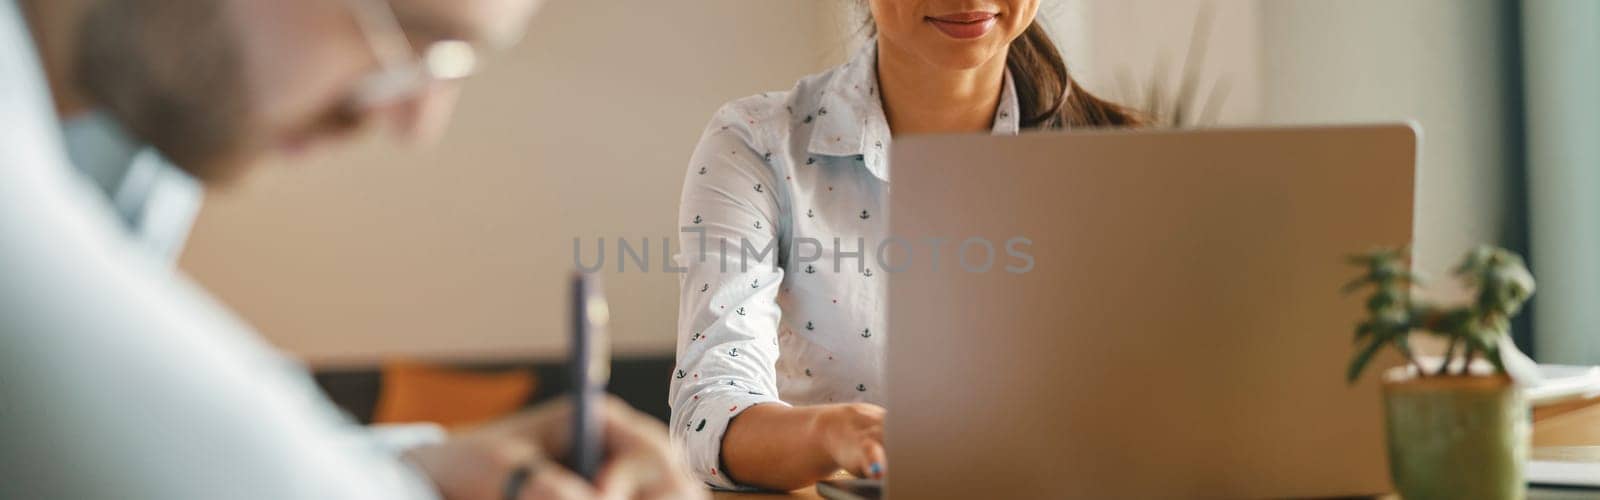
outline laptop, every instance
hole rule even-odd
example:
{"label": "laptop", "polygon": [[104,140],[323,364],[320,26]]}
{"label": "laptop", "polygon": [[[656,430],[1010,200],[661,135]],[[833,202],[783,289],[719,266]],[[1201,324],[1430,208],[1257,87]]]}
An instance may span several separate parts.
{"label": "laptop", "polygon": [[[1374,370],[1352,387],[1343,380],[1361,299],[1340,295],[1339,287],[1357,272],[1342,257],[1377,246],[1406,246],[1412,239],[1418,132],[1413,124],[1333,127],[1047,133],[1012,136],[931,136],[898,138],[892,149],[891,233],[906,244],[890,245],[890,337],[888,343],[887,495],[892,498],[1269,498],[1361,495],[1390,492],[1379,394]],[[933,265],[932,238],[943,239]]]}

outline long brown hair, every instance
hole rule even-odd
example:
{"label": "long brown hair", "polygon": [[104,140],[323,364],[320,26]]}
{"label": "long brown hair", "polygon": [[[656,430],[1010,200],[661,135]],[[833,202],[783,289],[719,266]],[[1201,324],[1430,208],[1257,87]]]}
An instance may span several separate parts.
{"label": "long brown hair", "polygon": [[1020,110],[1020,126],[1030,129],[1050,129],[1092,127],[1132,127],[1141,125],[1145,122],[1138,114],[1127,108],[1092,95],[1071,77],[1059,50],[1038,22],[1034,20],[1025,31],[1010,44],[1006,64],[1011,74]]}
{"label": "long brown hair", "polygon": [[[1023,129],[1097,128],[1134,127],[1144,125],[1145,121],[1140,114],[1124,106],[1101,99],[1091,94],[1071,77],[1060,51],[1036,19],[1009,46],[1006,64],[1014,84],[1020,112],[1019,123]],[[869,11],[862,29],[871,36],[876,32],[874,21]]]}

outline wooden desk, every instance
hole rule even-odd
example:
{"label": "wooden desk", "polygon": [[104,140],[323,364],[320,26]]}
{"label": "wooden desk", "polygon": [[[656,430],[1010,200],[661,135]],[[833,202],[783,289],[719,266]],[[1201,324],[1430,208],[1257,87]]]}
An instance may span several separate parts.
{"label": "wooden desk", "polygon": [[[822,499],[813,485],[787,493],[775,492],[730,492],[714,491],[712,496],[714,500],[818,500]],[[848,473],[841,471],[834,475],[831,479],[848,479],[853,478]]]}
{"label": "wooden desk", "polygon": [[1554,447],[1600,446],[1600,397],[1586,397],[1533,410],[1532,444],[1535,448]]}
{"label": "wooden desk", "polygon": [[819,500],[823,498],[817,494],[814,487],[808,487],[788,493],[756,493],[734,492],[713,492],[712,496],[713,500]]}
{"label": "wooden desk", "polygon": [[[1532,459],[1577,459],[1585,461],[1600,461],[1600,398],[1589,398],[1583,402],[1566,405],[1554,411],[1535,411],[1532,440],[1533,444]],[[818,500],[822,498],[812,486],[788,493],[713,492],[713,500]],[[1600,498],[1596,492],[1574,492],[1531,490],[1528,499]],[[1379,497],[1380,500],[1397,500],[1395,495]]]}
{"label": "wooden desk", "polygon": [[[786,494],[780,493],[750,493],[728,492],[714,492],[712,496],[713,500],[821,500],[821,496],[817,495],[814,488],[807,488]],[[1529,491],[1526,500],[1556,500],[1593,499],[1592,492],[1580,491],[1534,489]],[[1370,500],[1401,500],[1398,495],[1390,495],[1370,498]]]}

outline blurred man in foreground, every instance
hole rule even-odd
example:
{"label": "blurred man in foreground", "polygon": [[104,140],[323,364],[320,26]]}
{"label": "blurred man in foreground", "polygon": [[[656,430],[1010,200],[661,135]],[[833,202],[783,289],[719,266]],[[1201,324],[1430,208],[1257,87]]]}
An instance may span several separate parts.
{"label": "blurred man in foreground", "polygon": [[474,72],[483,53],[515,41],[537,0],[0,0],[0,209],[0,498],[270,499],[551,498],[680,498],[706,495],[671,459],[660,424],[617,403],[607,408],[607,462],[595,484],[588,484],[556,464],[550,452],[565,446],[569,413],[559,406],[534,410],[453,438],[384,436],[352,423],[321,396],[303,368],[274,352],[246,325],[171,267],[198,204],[201,185],[225,183],[276,151],[296,152],[378,122],[423,142],[439,132],[453,103],[456,81]]}

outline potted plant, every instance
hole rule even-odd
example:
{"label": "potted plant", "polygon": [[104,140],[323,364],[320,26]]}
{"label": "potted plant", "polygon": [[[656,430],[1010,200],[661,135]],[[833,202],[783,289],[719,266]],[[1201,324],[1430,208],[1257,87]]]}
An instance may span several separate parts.
{"label": "potted plant", "polygon": [[[1522,468],[1528,454],[1529,420],[1527,403],[1506,370],[1506,351],[1515,349],[1509,342],[1510,321],[1534,290],[1534,280],[1519,256],[1507,250],[1484,246],[1470,252],[1452,273],[1475,292],[1468,303],[1446,308],[1411,296],[1410,291],[1422,281],[1411,270],[1405,249],[1381,249],[1349,258],[1351,263],[1364,268],[1364,274],[1344,287],[1346,293],[1369,288],[1373,291],[1366,302],[1367,317],[1357,325],[1355,335],[1359,347],[1348,368],[1347,379],[1353,383],[1379,350],[1391,345],[1407,363],[1389,371],[1382,385],[1391,475],[1398,492],[1408,500],[1447,499],[1523,499]],[[1442,338],[1447,344],[1443,357],[1434,363],[1417,355],[1408,336],[1419,331]]]}

